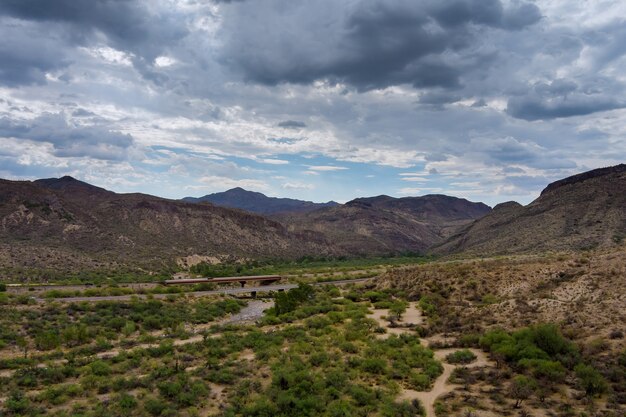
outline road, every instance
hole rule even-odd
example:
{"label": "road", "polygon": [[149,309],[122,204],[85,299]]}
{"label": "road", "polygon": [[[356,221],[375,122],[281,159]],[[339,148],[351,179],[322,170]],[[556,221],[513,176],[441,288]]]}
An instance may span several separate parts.
{"label": "road", "polygon": [[[203,291],[186,292],[171,294],[154,294],[150,295],[142,294],[138,294],[115,296],[72,297],[64,298],[41,298],[33,297],[38,302],[60,301],[65,302],[87,302],[110,301],[128,301],[134,298],[144,299],[150,297],[157,299],[164,299],[168,297],[182,295],[196,297],[211,295],[230,295],[255,292],[265,292],[287,290],[297,287],[297,284],[279,284],[275,285],[260,286],[239,288],[226,288],[217,290]],[[374,279],[373,276],[368,278],[363,278],[342,280],[311,283],[310,285],[316,286],[325,285],[342,285],[354,283],[365,282]]]}
{"label": "road", "polygon": [[[35,296],[40,293],[53,290],[68,291],[80,291],[97,288],[98,286],[90,284],[43,284],[32,283],[28,284],[7,284],[7,292],[15,294],[27,294]],[[138,290],[142,289],[149,290],[162,285],[160,282],[132,282],[130,283],[115,283],[115,285],[124,288],[130,288],[134,290]],[[354,275],[372,272],[379,274],[383,273],[387,269],[383,268],[372,268],[368,269],[363,269],[348,271],[339,271],[331,274],[334,275]],[[319,275],[328,275],[331,273],[323,273],[290,274],[286,274],[282,276],[285,279],[294,279],[315,277]]]}

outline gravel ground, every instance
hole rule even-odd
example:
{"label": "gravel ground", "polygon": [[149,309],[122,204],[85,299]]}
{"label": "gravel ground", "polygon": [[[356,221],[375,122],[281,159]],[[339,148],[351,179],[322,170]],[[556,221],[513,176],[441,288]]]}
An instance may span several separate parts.
{"label": "gravel ground", "polygon": [[233,315],[225,320],[223,324],[237,324],[249,322],[255,322],[258,318],[262,317],[264,311],[274,306],[273,300],[253,300],[248,302],[248,304],[246,307],[242,308],[240,312]]}

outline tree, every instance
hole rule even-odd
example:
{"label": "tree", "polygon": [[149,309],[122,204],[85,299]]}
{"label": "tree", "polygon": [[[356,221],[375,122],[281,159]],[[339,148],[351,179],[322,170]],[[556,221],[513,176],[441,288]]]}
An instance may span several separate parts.
{"label": "tree", "polygon": [[314,296],[314,288],[307,284],[300,283],[297,287],[285,292],[279,292],[275,297],[275,314],[280,315],[293,311],[301,304],[312,299]]}
{"label": "tree", "polygon": [[395,302],[390,306],[389,311],[392,315],[392,317],[396,319],[395,320],[399,321],[406,310],[407,309],[407,305],[405,302],[401,301],[396,301],[398,302]]}
{"label": "tree", "polygon": [[519,375],[514,378],[510,385],[509,392],[512,398],[516,400],[515,408],[520,408],[523,401],[529,398],[537,387],[536,381],[523,375]]}

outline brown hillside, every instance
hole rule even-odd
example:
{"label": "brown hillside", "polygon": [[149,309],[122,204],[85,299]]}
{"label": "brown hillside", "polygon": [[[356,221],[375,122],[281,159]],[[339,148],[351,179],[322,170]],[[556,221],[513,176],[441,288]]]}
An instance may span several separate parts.
{"label": "brown hillside", "polygon": [[78,268],[111,267],[129,265],[156,268],[174,265],[176,258],[196,254],[211,256],[224,254],[242,257],[259,257],[292,258],[312,254],[329,254],[333,251],[323,237],[311,232],[290,232],[278,222],[246,212],[218,207],[208,204],[196,204],[169,200],[141,194],[118,194],[81,182],[69,177],[58,179],[41,180],[34,182],[0,180],[0,265],[5,271],[23,268],[45,268],[72,271]]}
{"label": "brown hillside", "polygon": [[594,170],[558,181],[549,185],[536,200],[524,207],[516,203],[506,203],[495,207],[492,213],[464,228],[444,243],[431,249],[436,254],[446,254],[459,253],[485,255],[554,250],[581,249],[611,246],[622,241],[626,235],[626,164],[613,167]]}
{"label": "brown hillside", "polygon": [[355,199],[341,206],[321,209],[312,212],[295,214],[278,217],[281,221],[289,225],[290,230],[309,230],[320,232],[346,252],[353,254],[378,254],[403,252],[423,252],[432,245],[442,241],[460,227],[490,212],[490,208],[482,203],[474,203],[463,199],[441,195],[429,195],[420,197],[393,198],[388,196]]}

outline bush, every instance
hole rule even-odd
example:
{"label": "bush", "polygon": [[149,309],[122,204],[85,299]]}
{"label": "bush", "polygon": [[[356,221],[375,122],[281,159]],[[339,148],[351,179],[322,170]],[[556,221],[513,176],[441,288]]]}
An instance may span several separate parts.
{"label": "bush", "polygon": [[38,350],[50,350],[58,348],[60,345],[60,338],[57,332],[51,331],[44,331],[46,332],[41,332],[35,336],[35,344]]}
{"label": "bush", "polygon": [[451,353],[446,356],[446,362],[453,364],[468,364],[472,362],[477,358],[475,354],[469,350],[464,349]]}
{"label": "bush", "polygon": [[144,405],[145,410],[150,414],[154,416],[158,416],[162,414],[162,413],[168,406],[162,401],[158,399],[150,397],[146,399]]}
{"label": "bush", "polygon": [[100,376],[107,376],[111,374],[111,367],[105,362],[101,360],[97,360],[97,361],[92,362],[89,366],[93,375]]}
{"label": "bush", "polygon": [[382,359],[378,358],[368,358],[363,360],[361,364],[361,368],[366,372],[376,374],[383,374],[386,370],[387,366],[386,362]]}
{"label": "bush", "polygon": [[588,396],[595,396],[603,394],[607,391],[608,386],[606,381],[602,375],[597,370],[591,366],[581,363],[576,366],[574,370],[579,381],[582,387]]}
{"label": "bush", "polygon": [[127,411],[134,409],[137,405],[137,400],[131,395],[124,393],[119,396],[118,401],[117,400],[118,405],[122,410]]}
{"label": "bush", "polygon": [[27,413],[31,407],[30,402],[26,396],[20,391],[14,391],[11,395],[5,402],[4,407],[8,410],[10,414],[21,415]]}
{"label": "bush", "polygon": [[275,305],[273,310],[276,315],[282,315],[294,311],[298,306],[307,301],[311,300],[314,296],[314,290],[312,286],[301,283],[297,287],[285,292],[278,292],[275,297]]}
{"label": "bush", "polygon": [[6,292],[7,287],[5,283],[1,283],[0,281],[0,292]]}

